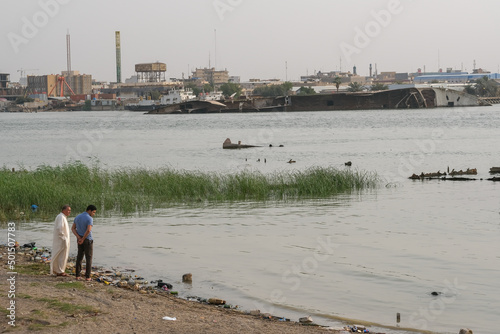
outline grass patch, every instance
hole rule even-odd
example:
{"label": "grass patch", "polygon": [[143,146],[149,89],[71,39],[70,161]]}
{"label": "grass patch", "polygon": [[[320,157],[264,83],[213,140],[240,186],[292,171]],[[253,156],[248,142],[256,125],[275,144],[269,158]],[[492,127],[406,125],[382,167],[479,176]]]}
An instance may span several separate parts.
{"label": "grass patch", "polygon": [[33,263],[29,264],[23,265],[18,265],[16,266],[16,270],[19,274],[34,275],[46,275],[50,273],[50,267],[48,264],[42,263]]}
{"label": "grass patch", "polygon": [[85,285],[81,282],[63,282],[55,285],[55,288],[62,289],[72,289],[85,290],[87,289]]}
{"label": "grass patch", "polygon": [[[33,171],[24,170],[13,172],[5,167],[0,170],[0,183],[2,187],[0,194],[0,221],[51,217],[58,212],[63,204],[69,203],[75,213],[83,212],[89,203],[97,205],[100,213],[111,212],[129,213],[145,211],[171,204],[181,203],[250,201],[276,201],[326,198],[342,193],[348,193],[376,187],[380,180],[375,173],[328,167],[315,167],[302,171],[279,172],[267,175],[257,172],[249,172],[245,171],[231,174],[198,172],[167,169],[150,170],[143,168],[133,168],[109,171],[96,166],[89,167],[79,162],[58,166],[41,166]],[[30,209],[33,203],[39,207],[35,212]]]}
{"label": "grass patch", "polygon": [[41,331],[50,328],[61,328],[66,326],[69,325],[69,322],[64,322],[60,324],[56,325],[52,325],[47,321],[36,319],[30,319],[31,324],[28,326],[28,330],[33,331]]}
{"label": "grass patch", "polygon": [[25,294],[17,294],[17,297],[24,299],[29,299],[33,298],[32,296]]}
{"label": "grass patch", "polygon": [[56,309],[64,313],[71,315],[85,313],[99,313],[100,310],[91,306],[85,305],[77,305],[69,303],[61,302],[57,300],[48,298],[41,298],[37,301],[47,303],[49,308]]}

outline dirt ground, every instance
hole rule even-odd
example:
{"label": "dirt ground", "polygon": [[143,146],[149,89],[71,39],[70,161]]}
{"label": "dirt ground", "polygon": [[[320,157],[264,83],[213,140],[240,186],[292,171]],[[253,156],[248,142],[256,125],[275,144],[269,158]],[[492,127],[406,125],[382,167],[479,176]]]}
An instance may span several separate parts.
{"label": "dirt ground", "polygon": [[[4,315],[0,325],[0,332],[24,333],[29,332],[56,333],[200,333],[337,333],[339,331],[317,326],[305,325],[295,322],[279,321],[276,317],[260,315],[251,315],[239,310],[228,309],[195,301],[188,301],[166,293],[151,291],[136,291],[130,288],[123,288],[98,282],[94,280],[90,282],[76,281],[74,276],[58,277],[49,275],[49,265],[40,261],[32,261],[31,257],[20,253],[16,254],[15,275],[9,274],[13,269],[7,266],[8,258],[7,249],[3,246],[0,250],[2,268],[0,274],[0,297],[1,311]],[[163,317],[175,317],[177,320],[164,320]],[[11,316],[15,312],[15,327]],[[15,310],[10,305],[15,301]]]}

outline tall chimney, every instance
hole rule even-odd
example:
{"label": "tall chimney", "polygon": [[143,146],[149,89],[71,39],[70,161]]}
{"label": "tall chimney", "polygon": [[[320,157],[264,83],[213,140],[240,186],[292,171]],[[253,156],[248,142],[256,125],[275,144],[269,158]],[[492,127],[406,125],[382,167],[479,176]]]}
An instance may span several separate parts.
{"label": "tall chimney", "polygon": [[70,76],[71,70],[71,53],[70,42],[70,38],[69,29],[68,29],[66,37],[67,49],[67,76]]}
{"label": "tall chimney", "polygon": [[120,35],[120,31],[116,31],[115,33],[116,53],[116,69],[117,79],[117,83],[121,83],[121,48]]}

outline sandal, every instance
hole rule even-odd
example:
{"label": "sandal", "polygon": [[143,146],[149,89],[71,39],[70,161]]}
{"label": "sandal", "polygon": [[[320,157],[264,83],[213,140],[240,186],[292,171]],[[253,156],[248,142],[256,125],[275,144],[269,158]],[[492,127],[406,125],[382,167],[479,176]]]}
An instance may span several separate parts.
{"label": "sandal", "polygon": [[65,277],[70,276],[66,273],[57,273],[56,276],[61,276]]}
{"label": "sandal", "polygon": [[93,279],[89,278],[84,279],[87,281],[91,281]]}

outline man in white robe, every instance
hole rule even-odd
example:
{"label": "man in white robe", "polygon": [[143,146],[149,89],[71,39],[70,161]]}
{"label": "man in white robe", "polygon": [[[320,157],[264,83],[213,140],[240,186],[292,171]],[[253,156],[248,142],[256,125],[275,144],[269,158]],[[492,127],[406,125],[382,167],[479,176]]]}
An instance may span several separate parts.
{"label": "man in white robe", "polygon": [[70,232],[68,224],[67,219],[71,212],[71,207],[68,205],[64,205],[62,208],[61,213],[56,217],[55,222],[53,234],[52,259],[50,265],[50,273],[59,276],[70,276],[65,273],[70,247]]}

